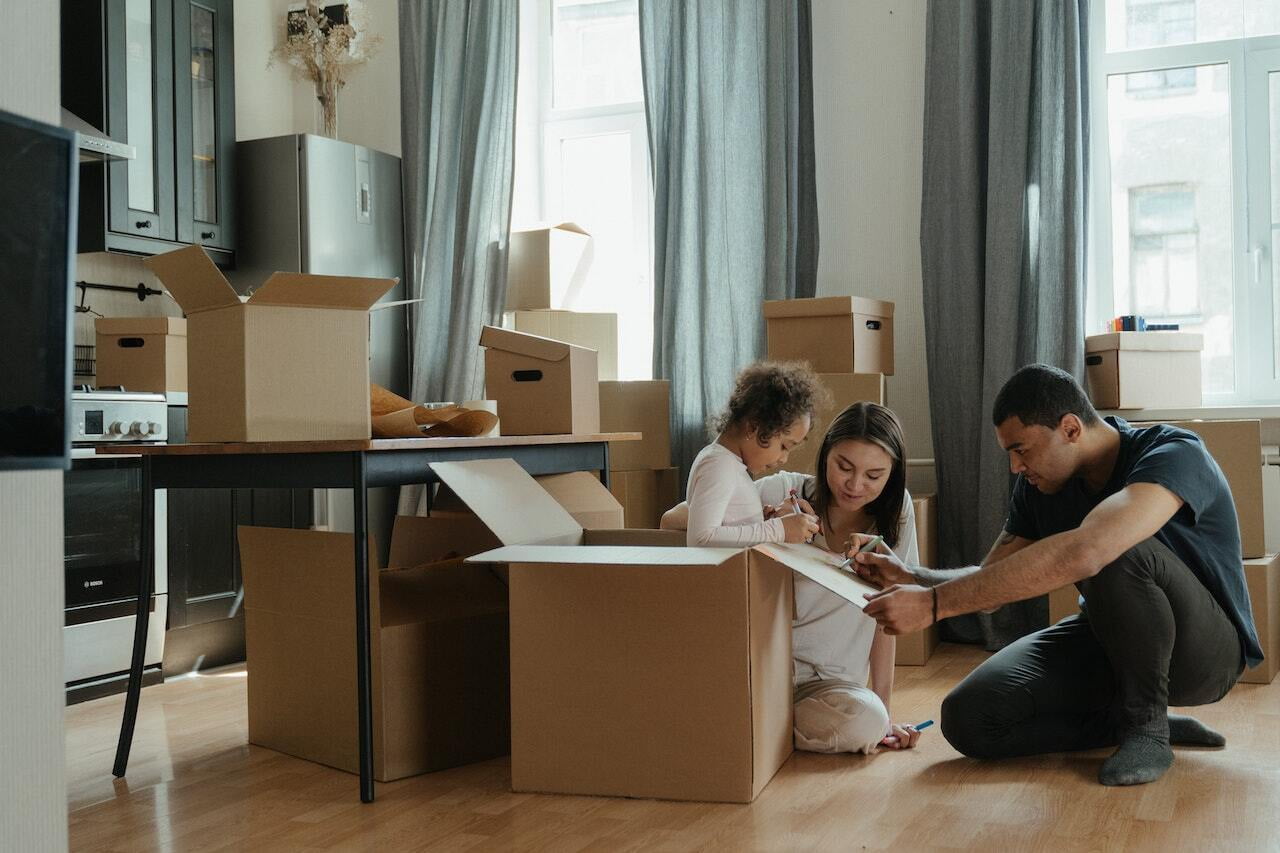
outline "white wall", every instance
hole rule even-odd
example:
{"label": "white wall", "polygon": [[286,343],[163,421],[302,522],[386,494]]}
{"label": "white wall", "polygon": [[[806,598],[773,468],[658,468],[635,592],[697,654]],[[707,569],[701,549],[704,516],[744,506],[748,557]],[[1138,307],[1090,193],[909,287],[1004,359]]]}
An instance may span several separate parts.
{"label": "white wall", "polygon": [[[6,580],[4,595],[0,595],[0,781],[0,848],[27,851],[64,850],[67,844],[62,665],[63,575],[62,471],[0,472],[0,576]],[[57,124],[59,117],[59,3],[0,0],[0,19],[6,23],[0,35],[0,109]]]}
{"label": "white wall", "polygon": [[820,233],[819,295],[861,295],[895,302],[895,373],[888,381],[889,404],[903,419],[910,457],[932,457],[932,444],[925,353],[919,242],[924,91],[925,2],[916,0],[812,0],[815,137]]}

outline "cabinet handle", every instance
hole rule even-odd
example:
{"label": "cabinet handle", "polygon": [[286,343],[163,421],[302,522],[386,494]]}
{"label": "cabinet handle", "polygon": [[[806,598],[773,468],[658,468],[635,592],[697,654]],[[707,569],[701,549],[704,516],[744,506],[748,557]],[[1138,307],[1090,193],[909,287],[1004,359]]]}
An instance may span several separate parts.
{"label": "cabinet handle", "polygon": [[215,237],[215,232],[211,231],[205,231],[201,232],[201,239],[211,239]]}
{"label": "cabinet handle", "polygon": [[135,222],[135,227],[142,229],[146,229],[151,227],[152,223],[148,220],[140,220]]}

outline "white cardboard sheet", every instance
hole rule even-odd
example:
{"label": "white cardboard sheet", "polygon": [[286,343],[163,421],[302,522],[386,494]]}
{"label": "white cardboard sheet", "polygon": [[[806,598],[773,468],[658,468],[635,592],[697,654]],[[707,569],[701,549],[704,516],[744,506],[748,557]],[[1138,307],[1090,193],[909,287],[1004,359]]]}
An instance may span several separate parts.
{"label": "white cardboard sheet", "polygon": [[812,545],[800,544],[778,544],[771,543],[754,546],[754,550],[807,577],[861,609],[865,608],[867,601],[864,595],[880,591],[850,572],[837,568],[843,557]]}

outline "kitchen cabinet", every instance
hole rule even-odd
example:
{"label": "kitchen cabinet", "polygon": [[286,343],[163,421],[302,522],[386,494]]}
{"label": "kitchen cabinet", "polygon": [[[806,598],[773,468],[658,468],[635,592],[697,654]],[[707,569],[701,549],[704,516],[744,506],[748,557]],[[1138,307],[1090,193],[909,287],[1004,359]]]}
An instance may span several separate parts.
{"label": "kitchen cabinet", "polygon": [[136,159],[81,164],[79,251],[115,251],[151,255],[189,244],[204,244],[217,264],[234,264],[234,100],[232,0],[62,0],[62,106],[114,138],[135,146]]}

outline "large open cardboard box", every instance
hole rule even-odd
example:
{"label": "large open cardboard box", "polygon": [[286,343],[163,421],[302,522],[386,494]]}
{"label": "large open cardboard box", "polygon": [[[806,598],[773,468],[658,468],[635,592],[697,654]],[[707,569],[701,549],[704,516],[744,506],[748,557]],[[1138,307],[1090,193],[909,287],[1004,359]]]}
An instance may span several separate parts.
{"label": "large open cardboard box", "polygon": [[835,417],[852,403],[864,401],[887,405],[885,376],[878,373],[844,373],[840,374],[819,374],[818,379],[830,396],[829,403],[818,411],[811,425],[807,438],[791,451],[787,463],[787,470],[815,474],[815,464],[826,431]]}
{"label": "large open cardboard box", "polygon": [[[375,548],[370,540],[370,580],[375,778],[387,781],[507,754],[509,747],[509,710],[507,588],[493,572],[462,564],[459,558],[497,542],[483,525],[473,519],[398,517],[394,527],[389,568],[379,570]],[[249,742],[354,773],[358,768],[353,562],[354,541],[351,534],[277,528],[239,527],[239,543],[244,577],[248,681]]]}
{"label": "large open cardboard box", "polygon": [[599,387],[602,432],[641,432],[641,441],[610,442],[609,466],[611,470],[625,471],[646,469],[659,470],[671,467],[670,424],[670,382],[666,380],[643,381],[601,381]]}
{"label": "large open cardboard box", "polygon": [[592,237],[575,223],[565,222],[554,226],[511,231],[509,244],[506,310],[562,308],[584,285],[591,261]]}
{"label": "large open cardboard box", "polygon": [[1095,407],[1102,409],[1177,408],[1200,406],[1202,402],[1201,365],[1202,335],[1182,332],[1114,332],[1086,337],[1086,376],[1090,397]]}
{"label": "large open cardboard box", "polygon": [[[936,496],[930,494],[913,497],[919,565],[931,568],[937,568]],[[939,644],[938,626],[934,624],[920,631],[898,636],[896,640],[895,663],[899,665],[925,665]]]}
{"label": "large open cardboard box", "polygon": [[507,546],[469,558],[469,562],[508,565],[510,582],[512,722],[512,783],[514,790],[749,803],[763,789],[792,751],[791,571],[799,571],[859,605],[869,587],[833,566],[839,558],[809,546],[763,545],[745,550],[650,546],[683,541],[681,531],[585,531],[530,477],[511,460],[434,464],[435,472]]}
{"label": "large open cardboard box", "polygon": [[369,308],[395,285],[395,280],[276,272],[244,302],[199,245],[145,259],[187,315],[189,376],[188,440],[192,442],[227,442],[368,439],[371,433],[369,362]]}
{"label": "large open cardboard box", "polygon": [[503,435],[592,434],[600,433],[600,412],[596,352],[564,342],[486,325],[481,332],[480,345],[485,348],[486,395],[496,402]]}
{"label": "large open cardboard box", "polygon": [[894,371],[893,302],[854,296],[816,298],[767,301],[763,306],[766,321],[768,357],[774,360],[807,361],[817,373],[855,373],[892,375]]}
{"label": "large open cardboard box", "polygon": [[515,330],[573,344],[597,352],[598,380],[616,380],[618,373],[618,342],[617,313],[593,313],[562,310],[519,310],[507,313],[503,324]]}
{"label": "large open cardboard box", "polygon": [[100,388],[120,385],[128,391],[169,392],[186,392],[188,388],[187,369],[187,321],[181,318],[165,317],[113,317],[95,319],[96,385]]}

